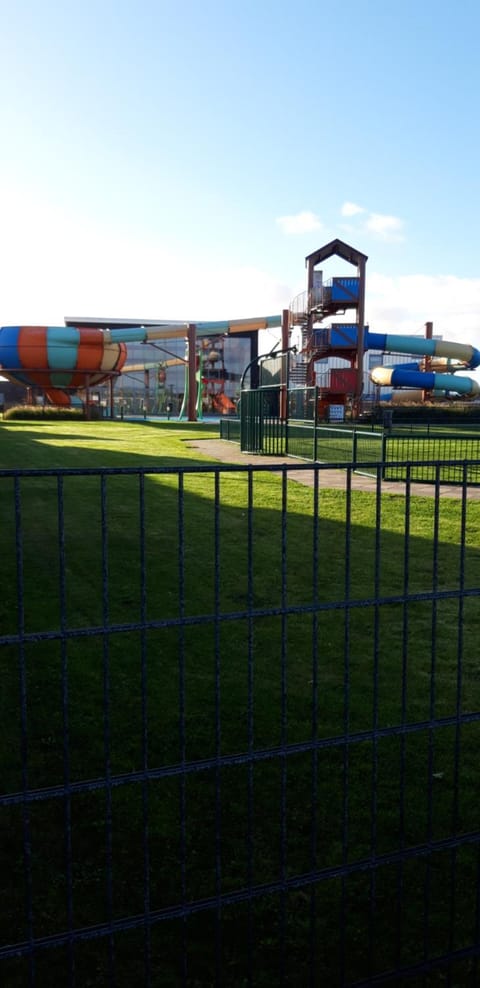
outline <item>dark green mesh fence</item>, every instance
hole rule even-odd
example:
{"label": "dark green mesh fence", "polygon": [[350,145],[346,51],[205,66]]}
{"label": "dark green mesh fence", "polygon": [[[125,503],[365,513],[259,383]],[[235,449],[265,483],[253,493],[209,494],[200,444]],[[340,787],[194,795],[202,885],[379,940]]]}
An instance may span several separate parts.
{"label": "dark green mesh fence", "polygon": [[[416,434],[400,435],[396,433],[385,437],[385,450],[384,457],[386,465],[384,475],[385,480],[404,480],[406,476],[406,467],[402,464],[410,462],[410,480],[435,483],[437,476],[437,464],[442,464],[438,477],[441,483],[464,483],[464,462],[468,460],[466,483],[480,485],[480,435],[472,436],[447,434],[426,435]],[[414,461],[435,461],[430,465],[422,464],[416,467]]]}
{"label": "dark green mesh fence", "polygon": [[220,438],[229,441],[240,442],[240,418],[230,418],[220,419]]}
{"label": "dark green mesh fence", "polygon": [[310,460],[315,460],[315,439],[314,426],[312,422],[297,422],[290,420],[287,427],[287,435],[288,455],[303,459]]}
{"label": "dark green mesh fence", "polygon": [[288,416],[290,423],[292,420],[299,421],[307,421],[311,423],[315,421],[315,411],[317,395],[317,390],[315,387],[305,388],[298,388],[293,388],[288,391]]}
{"label": "dark green mesh fence", "polygon": [[[409,462],[409,476],[412,481],[427,482],[480,484],[480,432],[476,435],[463,431],[425,432],[375,431],[359,427],[347,428],[343,425],[317,424],[315,413],[317,392],[316,388],[294,388],[285,393],[280,386],[265,387],[243,392],[240,405],[241,419],[221,423],[221,437],[240,442],[243,451],[269,455],[287,455],[311,461],[338,464],[353,464],[355,469],[368,475],[381,463],[385,463],[384,480],[406,480],[406,462]],[[465,465],[467,460],[469,465],[465,476]]]}
{"label": "dark green mesh fence", "polygon": [[286,420],[281,414],[281,390],[277,387],[263,387],[256,390],[242,391],[240,406],[240,441],[242,451],[267,455],[285,455],[287,451],[286,444]]}
{"label": "dark green mesh fence", "polygon": [[[356,429],[354,433],[354,451],[353,462],[356,464],[377,464],[383,461],[384,454],[384,437],[382,432],[376,432],[360,429]],[[362,466],[362,472],[368,473],[368,466],[365,470]]]}

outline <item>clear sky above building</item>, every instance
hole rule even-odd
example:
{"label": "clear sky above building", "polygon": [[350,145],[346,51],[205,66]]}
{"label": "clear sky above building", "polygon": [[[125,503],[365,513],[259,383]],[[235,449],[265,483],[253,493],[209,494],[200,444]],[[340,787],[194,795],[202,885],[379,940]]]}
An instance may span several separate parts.
{"label": "clear sky above building", "polygon": [[232,318],[281,311],[305,285],[304,256],[337,236],[367,253],[367,319],[377,331],[420,332],[426,320],[433,320],[436,333],[480,346],[480,254],[476,240],[480,217],[478,109],[480,8],[475,0],[461,0],[454,8],[431,0],[320,3],[212,0],[84,0],[79,5],[59,0],[1,0],[2,24],[0,46],[2,153],[0,157],[1,269],[0,323],[58,323],[66,315],[187,319]]}

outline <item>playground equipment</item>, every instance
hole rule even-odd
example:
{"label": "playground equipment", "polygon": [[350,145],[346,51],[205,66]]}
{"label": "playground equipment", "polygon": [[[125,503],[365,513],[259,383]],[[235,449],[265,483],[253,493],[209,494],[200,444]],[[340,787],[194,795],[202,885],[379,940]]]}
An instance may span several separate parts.
{"label": "playground equipment", "polygon": [[25,326],[0,327],[0,371],[6,378],[27,388],[32,387],[41,389],[47,400],[55,404],[70,405],[76,392],[83,392],[88,409],[91,388],[107,381],[111,387],[111,400],[113,405],[113,384],[125,364],[127,343],[179,338],[188,338],[189,419],[195,419],[196,390],[195,386],[196,364],[196,336],[206,337],[234,333],[248,333],[281,325],[280,315],[225,321],[191,323],[167,322],[156,324],[115,327],[86,325],[57,327]]}
{"label": "playground equipment", "polygon": [[235,403],[223,392],[214,395],[212,399],[213,408],[218,414],[225,415],[231,414],[236,412],[236,408]]}
{"label": "playground equipment", "polygon": [[29,387],[35,386],[41,388],[49,402],[59,405],[71,405],[71,396],[78,390],[98,385],[119,373],[126,359],[126,348],[124,343],[107,338],[100,330],[92,329],[82,331],[68,327],[13,326],[0,328],[0,368],[5,377],[16,383]]}
{"label": "playground equipment", "polygon": [[[143,407],[144,414],[155,414],[166,412],[168,404],[170,408],[169,418],[171,417],[173,406],[172,400],[173,396],[171,389],[169,390],[167,384],[169,367],[181,367],[185,369],[185,376],[188,381],[188,361],[180,356],[171,358],[130,363],[125,363],[122,368],[118,383],[116,398],[120,402],[121,414],[123,415],[129,399],[132,400],[132,390],[136,397],[139,409]],[[143,393],[138,387],[138,374],[143,377]],[[135,381],[134,389],[129,391],[130,377]],[[125,392],[129,395],[126,399]]]}
{"label": "playground equipment", "polygon": [[[315,363],[333,357],[341,358],[350,366],[332,367],[328,371],[328,382],[319,385],[321,406],[343,405],[352,398],[354,415],[360,412],[363,389],[364,355],[369,349],[389,354],[405,354],[422,357],[419,361],[372,368],[370,378],[378,388],[389,386],[395,389],[419,389],[423,392],[452,392],[473,397],[480,393],[480,385],[473,378],[458,376],[458,371],[475,370],[480,364],[480,352],[473,346],[422,337],[372,333],[365,324],[365,299],[366,255],[337,239],[306,257],[307,290],[293,300],[289,312],[290,336],[296,329],[300,334],[299,356],[291,362],[290,385],[313,386],[316,382]],[[356,277],[336,277],[324,282],[323,273],[317,266],[335,255],[357,267]],[[355,322],[322,325],[326,318],[354,310]]]}
{"label": "playground equipment", "polygon": [[418,354],[425,358],[438,358],[434,361],[430,359],[428,368],[426,360],[397,365],[393,367],[381,366],[372,369],[370,376],[373,382],[379,386],[390,386],[394,388],[422,389],[429,391],[449,391],[472,396],[480,393],[480,385],[473,378],[457,376],[459,371],[472,370],[480,365],[480,351],[471,345],[439,340],[389,334],[378,334],[367,331],[365,335],[365,348],[378,350],[390,354],[395,353]]}
{"label": "playground equipment", "polygon": [[[48,401],[57,404],[71,404],[79,392],[88,410],[92,387],[108,382],[110,386],[110,402],[113,415],[113,386],[120,373],[126,370],[126,344],[181,338],[187,340],[187,349],[183,411],[191,421],[201,415],[203,406],[222,414],[234,411],[234,404],[225,392],[225,381],[229,379],[223,357],[223,339],[231,334],[251,334],[263,329],[281,328],[281,353],[290,352],[293,333],[300,334],[297,357],[290,357],[288,370],[281,369],[281,416],[286,414],[286,387],[319,387],[319,410],[352,402],[353,417],[360,415],[364,381],[364,355],[369,349],[382,353],[418,356],[420,360],[400,365],[374,367],[370,377],[378,388],[410,389],[438,393],[446,392],[474,396],[480,393],[480,386],[474,379],[457,374],[480,367],[480,352],[473,346],[420,337],[372,333],[365,324],[365,288],[367,256],[337,238],[306,257],[307,290],[297,297],[282,315],[212,322],[163,322],[132,325],[87,319],[61,327],[13,326],[0,328],[0,372],[10,380],[26,387],[40,389]],[[320,264],[334,256],[356,267],[356,276],[339,276],[325,282]],[[328,380],[317,382],[316,363],[332,357],[341,358],[344,366],[327,368]],[[325,324],[326,319],[354,311],[354,322]]]}
{"label": "playground equipment", "polygon": [[[472,370],[480,365],[480,351],[471,345],[407,335],[373,333],[365,326],[363,340],[364,352],[372,350],[387,354],[404,354],[421,356],[422,360],[389,366],[381,364],[370,371],[370,379],[379,387],[418,389],[423,391],[450,392],[472,396],[480,393],[480,386],[473,378],[458,376],[458,372]],[[328,355],[340,356],[350,360],[357,358],[358,330],[357,325],[335,324],[327,328],[314,330],[311,359],[312,363]],[[339,383],[344,382],[346,392],[354,388],[355,380],[351,371],[335,368],[330,372],[331,388],[338,402]]]}
{"label": "playground equipment", "polygon": [[[296,297],[290,305],[289,314],[290,341],[295,330],[300,334],[299,352],[295,361],[290,361],[289,383],[299,386],[315,386],[315,362],[331,356],[340,356],[350,363],[350,367],[331,374],[328,384],[321,390],[320,403],[324,406],[345,404],[349,396],[353,397],[358,413],[363,389],[363,371],[365,304],[365,275],[367,256],[340,240],[336,239],[306,257],[307,277],[307,290]],[[328,339],[326,335],[319,339],[319,333],[325,334],[325,328],[318,329],[325,318],[354,309],[356,316],[354,325],[356,330],[355,339],[350,338],[348,347],[343,339]],[[317,266],[336,255],[356,267],[356,277],[336,277],[324,282],[323,273]]]}
{"label": "playground equipment", "polygon": [[[197,348],[195,366],[196,398],[195,398],[197,418],[201,419],[204,412],[225,415],[236,413],[236,405],[226,393],[227,382],[239,382],[240,374],[227,370],[224,353],[226,336],[222,335],[204,337],[197,341]],[[184,366],[183,399],[179,417],[184,418],[188,407],[189,387],[189,364],[187,347],[185,357],[161,358],[155,362],[149,361],[138,363],[125,363],[122,369],[122,377],[140,373],[144,375],[144,402],[147,407],[153,384],[155,393],[164,393],[168,385],[168,370],[173,367]]]}
{"label": "playground equipment", "polygon": [[233,374],[227,370],[225,363],[224,347],[225,338],[222,334],[212,339],[208,338],[201,340],[201,349],[199,355],[199,361],[201,365],[201,373],[202,403],[208,411],[213,411],[220,415],[233,414],[236,409],[234,403],[225,392],[226,382],[234,380],[239,381],[241,376]]}
{"label": "playground equipment", "polygon": [[[234,403],[225,392],[225,385],[228,380],[239,380],[241,375],[234,375],[226,370],[224,358],[224,348],[225,336],[222,334],[214,337],[207,337],[200,340],[195,359],[195,396],[197,418],[202,420],[204,412],[222,415],[232,414],[237,410]],[[185,416],[188,405],[189,387],[189,377],[187,372],[188,360],[185,359],[185,373],[184,396],[179,416],[180,420]]]}

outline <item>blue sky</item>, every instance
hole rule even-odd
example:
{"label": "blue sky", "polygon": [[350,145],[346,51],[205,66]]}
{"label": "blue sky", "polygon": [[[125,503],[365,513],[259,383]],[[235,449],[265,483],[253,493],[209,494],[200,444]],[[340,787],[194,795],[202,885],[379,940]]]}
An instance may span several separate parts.
{"label": "blue sky", "polygon": [[72,2],[0,0],[2,23],[0,47],[2,152],[0,185],[2,290],[0,298],[0,323],[59,323],[67,315],[188,319],[229,318],[281,311],[304,286],[304,256],[337,235],[367,253],[367,318],[375,331],[418,331],[432,318],[437,333],[480,346],[480,255],[476,241],[480,218],[478,113],[480,8],[476,2],[462,0],[454,7],[428,1],[344,3],[193,0],[166,2],[103,0]]}

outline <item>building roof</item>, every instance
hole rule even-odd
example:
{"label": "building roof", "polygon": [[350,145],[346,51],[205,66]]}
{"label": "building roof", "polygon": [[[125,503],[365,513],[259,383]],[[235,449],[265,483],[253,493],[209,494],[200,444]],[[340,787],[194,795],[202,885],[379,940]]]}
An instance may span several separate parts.
{"label": "building roof", "polygon": [[137,328],[153,326],[170,326],[173,328],[184,328],[188,325],[185,320],[171,320],[159,319],[155,320],[149,319],[136,319],[93,317],[69,317],[65,316],[64,321],[67,326],[82,328],[98,328],[105,329],[113,327],[118,328],[128,328],[133,327]]}
{"label": "building roof", "polygon": [[368,261],[368,256],[337,238],[307,256],[305,260],[306,265],[311,264],[314,266],[335,255],[340,257],[353,265],[358,266],[361,261]]}
{"label": "building roof", "polygon": [[247,334],[261,330],[282,326],[282,317],[280,313],[276,315],[217,321],[200,321],[194,322],[167,320],[145,320],[111,319],[87,317],[65,317],[65,324],[70,327],[83,328],[95,328],[103,330],[114,330],[143,329],[152,331],[152,338],[173,338],[187,335],[189,325],[195,325],[198,337],[227,334]]}

